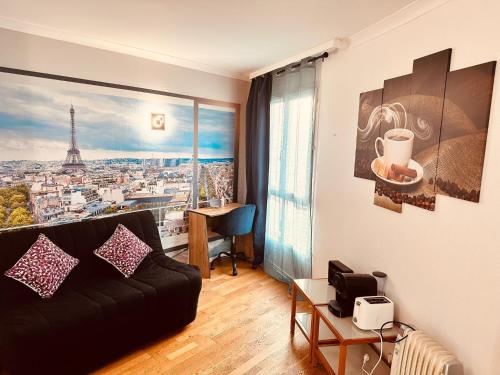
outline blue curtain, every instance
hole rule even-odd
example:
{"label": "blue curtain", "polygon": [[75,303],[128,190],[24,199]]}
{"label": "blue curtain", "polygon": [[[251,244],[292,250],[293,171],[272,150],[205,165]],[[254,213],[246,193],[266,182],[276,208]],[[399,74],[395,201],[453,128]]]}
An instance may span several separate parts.
{"label": "blue curtain", "polygon": [[270,137],[269,172],[264,267],[267,273],[278,279],[290,283],[293,278],[310,278],[312,273],[312,191],[313,147],[315,117],[316,63],[302,63],[273,74],[272,90],[270,110]]}
{"label": "blue curtain", "polygon": [[247,191],[246,204],[256,204],[256,209],[253,232],[254,250],[254,266],[261,264],[264,256],[264,248],[266,224],[267,195],[268,189],[269,147],[269,133],[270,107],[272,80],[272,73],[253,78],[247,103],[246,118],[246,173]]}

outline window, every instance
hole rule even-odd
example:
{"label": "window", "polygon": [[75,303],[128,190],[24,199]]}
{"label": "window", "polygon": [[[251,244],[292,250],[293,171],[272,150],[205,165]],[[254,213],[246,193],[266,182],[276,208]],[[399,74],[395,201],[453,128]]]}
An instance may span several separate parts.
{"label": "window", "polygon": [[287,280],[297,277],[310,277],[311,269],[311,199],[315,94],[315,66],[304,66],[295,70],[276,75],[273,82],[270,117],[270,146],[268,198],[266,228],[265,263],[266,270],[278,278]]}

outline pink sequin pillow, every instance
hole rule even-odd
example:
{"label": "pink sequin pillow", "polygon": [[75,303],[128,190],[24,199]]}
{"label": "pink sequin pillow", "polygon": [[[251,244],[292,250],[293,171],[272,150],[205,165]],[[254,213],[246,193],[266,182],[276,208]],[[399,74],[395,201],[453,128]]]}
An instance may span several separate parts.
{"label": "pink sequin pillow", "polygon": [[112,265],[126,277],[130,277],[132,275],[143,260],[152,250],[149,246],[142,241],[123,225],[119,224],[113,234],[101,247],[94,251],[97,256],[103,259]]}
{"label": "pink sequin pillow", "polygon": [[36,292],[43,298],[49,298],[54,294],[72,270],[80,261],[66,253],[53,243],[45,235],[40,234],[37,240],[23,256],[18,260],[14,266],[5,272],[5,276],[9,277],[24,284]]}

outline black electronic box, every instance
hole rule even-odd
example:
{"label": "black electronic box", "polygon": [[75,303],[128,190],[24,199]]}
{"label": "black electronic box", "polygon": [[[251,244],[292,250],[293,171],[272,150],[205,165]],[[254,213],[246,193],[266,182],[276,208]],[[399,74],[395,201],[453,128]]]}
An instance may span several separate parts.
{"label": "black electronic box", "polygon": [[338,273],[335,280],[336,296],[336,300],[332,300],[328,305],[329,309],[335,316],[342,317],[347,317],[352,316],[354,308],[355,299],[358,297],[371,296],[377,296],[377,280],[371,275],[367,274],[345,273]]}
{"label": "black electronic box", "polygon": [[341,273],[353,273],[354,271],[344,264],[338,260],[331,260],[329,261],[328,270],[328,282],[329,284],[334,286],[335,288],[335,280],[336,274]]}

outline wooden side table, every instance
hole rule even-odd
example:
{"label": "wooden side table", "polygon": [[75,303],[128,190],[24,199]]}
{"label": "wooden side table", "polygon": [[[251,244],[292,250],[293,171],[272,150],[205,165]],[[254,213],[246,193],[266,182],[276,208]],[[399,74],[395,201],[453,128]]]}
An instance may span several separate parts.
{"label": "wooden side table", "polygon": [[[331,299],[335,299],[335,288],[328,284],[328,279],[295,279],[292,284],[292,300],[291,313],[290,332],[293,337],[295,330],[295,325],[297,325],[309,343],[310,347],[310,360],[312,360],[313,343],[312,334],[314,323],[314,314],[308,313],[297,313],[296,310],[297,295],[300,293],[308,303],[312,305],[314,310],[315,306],[327,305]],[[337,340],[331,331],[327,328],[325,324],[321,323],[319,327],[320,344],[330,344],[337,343]]]}
{"label": "wooden side table", "polygon": [[[352,322],[352,317],[341,318],[337,317],[330,312],[327,306],[315,306],[313,314],[313,320],[314,324],[312,332],[312,362],[313,366],[317,365],[318,360],[330,375],[360,374],[363,363],[363,357],[365,353],[369,354],[370,360],[366,365],[366,369],[371,369],[378,360],[379,355],[367,344],[380,342],[380,338],[375,332],[358,329]],[[325,324],[327,328],[335,337],[338,341],[334,345],[323,342],[317,338],[321,335],[320,328],[321,321]],[[373,375],[385,375],[389,374],[390,370],[382,360]],[[384,329],[384,338],[394,340],[397,336],[397,332],[396,328]],[[349,346],[349,363],[347,363],[348,348]]]}

